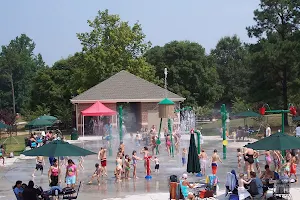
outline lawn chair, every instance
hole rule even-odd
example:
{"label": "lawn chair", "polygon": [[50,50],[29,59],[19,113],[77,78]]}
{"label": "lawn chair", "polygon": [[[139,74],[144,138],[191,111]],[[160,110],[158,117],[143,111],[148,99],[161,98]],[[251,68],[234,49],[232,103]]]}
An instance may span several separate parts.
{"label": "lawn chair", "polygon": [[74,195],[74,193],[70,194],[63,194],[63,199],[69,199],[67,200],[77,199],[81,185],[81,182],[80,182],[78,187],[76,196],[72,196]]}

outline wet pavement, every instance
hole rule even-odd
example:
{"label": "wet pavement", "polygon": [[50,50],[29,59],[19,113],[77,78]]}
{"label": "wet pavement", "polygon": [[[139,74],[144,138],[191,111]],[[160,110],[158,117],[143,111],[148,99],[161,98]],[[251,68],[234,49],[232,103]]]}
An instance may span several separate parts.
{"label": "wet pavement", "polygon": [[[84,165],[85,169],[79,171],[79,179],[82,183],[78,199],[98,199],[121,198],[130,195],[135,195],[149,193],[159,193],[163,194],[168,192],[168,183],[170,175],[174,174],[180,176],[186,171],[186,167],[182,167],[181,162],[181,153],[172,158],[168,156],[165,148],[161,148],[161,153],[158,157],[160,161],[160,174],[152,174],[152,179],[148,181],[143,177],[145,177],[143,165],[143,161],[138,161],[137,172],[138,179],[123,180],[121,183],[116,183],[113,174],[115,167],[115,156],[116,152],[114,151],[112,157],[108,157],[108,177],[101,178],[100,186],[97,185],[96,180],[93,184],[89,185],[87,183],[94,171],[94,165],[98,162],[97,155],[93,155],[85,157]],[[49,168],[49,163],[47,157],[44,175],[42,175],[38,172],[33,179],[31,175],[35,166],[35,158],[23,160],[17,159],[12,166],[0,167],[0,199],[14,199],[14,195],[11,188],[17,180],[21,180],[26,183],[30,180],[34,181],[36,185],[42,186],[44,189],[48,189],[48,183],[47,172]],[[218,177],[220,181],[220,189],[224,191],[224,187],[226,176],[226,172],[236,169],[237,163],[236,152],[236,148],[245,145],[242,143],[230,143],[227,152],[227,159],[219,166]],[[220,152],[220,156],[222,159],[222,141],[221,137],[211,136],[209,137],[205,137],[203,147],[210,156],[215,148]],[[95,152],[98,152],[101,146],[107,146],[102,140],[94,140],[92,141],[83,141],[75,144],[79,146]],[[127,134],[124,138],[125,149],[125,153],[131,155],[132,151],[135,150],[139,151],[142,147],[136,147]],[[188,148],[189,144],[189,135],[183,135],[181,139],[181,149],[184,147]],[[199,178],[189,173],[189,181],[204,181],[205,177]],[[116,151],[119,141],[114,141],[112,146]],[[78,158],[71,158],[77,163],[78,163]],[[211,168],[207,168],[207,172],[210,173]],[[154,167],[154,163],[152,163],[152,170]],[[65,187],[65,183],[61,186]],[[65,173],[64,168],[62,173]]]}

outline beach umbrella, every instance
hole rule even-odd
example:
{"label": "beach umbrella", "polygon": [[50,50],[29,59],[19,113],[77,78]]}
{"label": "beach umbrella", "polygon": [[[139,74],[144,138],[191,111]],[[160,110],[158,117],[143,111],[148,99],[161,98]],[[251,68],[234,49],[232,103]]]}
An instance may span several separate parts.
{"label": "beach umbrella", "polygon": [[190,143],[188,155],[187,172],[190,173],[199,173],[200,171],[200,167],[199,158],[197,152],[197,150],[195,142],[194,134],[192,131],[190,138]]}
{"label": "beach umbrella", "polygon": [[295,137],[284,133],[277,132],[268,137],[266,137],[260,140],[253,143],[250,143],[246,145],[244,146],[250,148],[257,150],[282,150],[295,149],[299,149],[300,147],[300,138]]}
{"label": "beach umbrella", "polygon": [[260,117],[261,115],[255,112],[251,111],[247,110],[249,111],[246,111],[235,114],[233,115],[236,117],[244,118],[244,126],[246,123],[246,119],[249,117]]}
{"label": "beach umbrella", "polygon": [[72,156],[85,156],[95,154],[94,152],[84,149],[74,145],[70,144],[67,142],[60,140],[56,140],[54,141],[53,141],[40,147],[32,149],[33,150],[24,151],[22,154],[26,156],[40,156],[53,157]]}
{"label": "beach umbrella", "polygon": [[38,118],[36,119],[35,119],[28,123],[25,127],[42,127],[51,126],[55,123],[52,121],[51,121],[43,119]]}
{"label": "beach umbrella", "polygon": [[0,123],[0,129],[5,129],[11,127],[1,122]]}
{"label": "beach umbrella", "polygon": [[47,120],[53,122],[54,122],[59,119],[56,118],[56,117],[48,115],[45,115],[38,117],[38,119]]}

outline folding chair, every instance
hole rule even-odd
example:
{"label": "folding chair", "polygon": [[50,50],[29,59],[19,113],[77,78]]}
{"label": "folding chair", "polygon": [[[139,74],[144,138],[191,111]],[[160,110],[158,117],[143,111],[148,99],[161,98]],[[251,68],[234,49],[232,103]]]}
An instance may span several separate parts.
{"label": "folding chair", "polygon": [[73,194],[69,194],[63,195],[63,199],[69,199],[67,200],[77,199],[81,185],[81,182],[80,182],[78,187],[76,196],[73,196],[74,192]]}

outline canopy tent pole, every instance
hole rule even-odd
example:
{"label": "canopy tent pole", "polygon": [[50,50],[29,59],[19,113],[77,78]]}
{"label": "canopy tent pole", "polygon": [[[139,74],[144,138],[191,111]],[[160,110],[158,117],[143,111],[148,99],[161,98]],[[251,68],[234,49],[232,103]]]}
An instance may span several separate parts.
{"label": "canopy tent pole", "polygon": [[83,125],[82,123],[83,131],[83,138],[84,136],[84,131],[85,133],[84,126],[85,123],[84,118],[84,114],[83,116]]}

